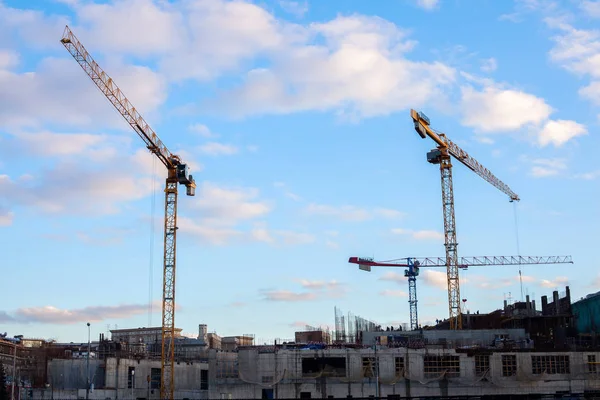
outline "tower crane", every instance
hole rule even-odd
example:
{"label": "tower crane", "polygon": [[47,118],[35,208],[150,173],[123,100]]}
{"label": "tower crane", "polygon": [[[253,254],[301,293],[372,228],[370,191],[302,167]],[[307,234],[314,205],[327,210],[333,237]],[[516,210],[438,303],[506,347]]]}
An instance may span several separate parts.
{"label": "tower crane", "polygon": [[163,163],[167,170],[165,193],[164,241],[162,313],[161,377],[160,398],[166,400],[172,400],[174,396],[174,358],[175,298],[176,256],[177,210],[178,184],[185,185],[187,196],[195,196],[196,183],[187,166],[178,155],[171,153],[154,131],[135,108],[116,84],[94,60],[67,25],[62,36],[61,42],[95,84],[144,142],[149,150]]}
{"label": "tower crane", "polygon": [[430,126],[430,119],[422,113],[411,109],[410,113],[414,123],[414,128],[421,138],[429,137],[437,144],[436,148],[427,153],[427,162],[440,165],[442,194],[446,259],[450,329],[462,329],[462,322],[460,304],[459,264],[458,260],[454,203],[454,198],[452,178],[452,167],[451,156],[501,191],[508,195],[511,202],[520,200],[518,195],[477,161],[449,139],[442,133],[435,132]]}
{"label": "tower crane", "polygon": [[[358,264],[360,270],[371,271],[371,267],[408,267],[404,272],[404,276],[408,278],[410,314],[410,327],[412,331],[418,329],[418,312],[417,301],[416,278],[419,274],[420,267],[442,267],[446,266],[446,259],[439,257],[427,257],[423,258],[411,257],[385,261],[376,261],[372,258],[360,257],[349,257],[349,263]],[[460,257],[457,265],[459,269],[466,269],[470,266],[523,265],[558,264],[573,263],[571,256],[482,256],[478,257]]]}

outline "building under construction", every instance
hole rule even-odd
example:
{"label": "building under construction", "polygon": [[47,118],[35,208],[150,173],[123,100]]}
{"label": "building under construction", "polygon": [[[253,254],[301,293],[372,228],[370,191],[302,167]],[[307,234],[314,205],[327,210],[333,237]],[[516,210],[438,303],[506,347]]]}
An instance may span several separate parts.
{"label": "building under construction", "polygon": [[[554,291],[551,302],[544,296],[541,300],[542,310],[537,310],[535,301],[529,299],[511,304],[507,302],[499,309],[487,314],[463,314],[464,330],[447,330],[447,321],[412,331],[397,327],[387,327],[335,310],[336,331],[309,326],[295,335],[296,340],[277,340],[268,345],[255,345],[252,335],[224,337],[208,333],[205,325],[200,325],[197,338],[176,336],[175,399],[260,399],[384,397],[389,398],[510,396],[514,398],[539,398],[543,396],[579,398],[598,398],[600,394],[600,344],[597,340],[596,311],[600,302],[600,295],[594,294],[572,304],[567,287],[564,296]],[[88,347],[86,343],[61,344],[29,341],[22,338],[0,340],[0,355],[5,366],[15,363],[17,383],[13,398],[110,399],[160,399],[160,353],[155,351],[158,328],[113,330],[110,341],[102,336]],[[13,369],[8,367],[9,382],[13,382]],[[92,388],[86,393],[88,378]]]}

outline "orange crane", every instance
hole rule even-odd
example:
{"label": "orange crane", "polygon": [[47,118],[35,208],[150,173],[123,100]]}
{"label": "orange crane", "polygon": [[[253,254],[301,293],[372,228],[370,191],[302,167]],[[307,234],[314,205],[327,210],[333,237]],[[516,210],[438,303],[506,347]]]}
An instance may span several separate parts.
{"label": "orange crane", "polygon": [[[371,271],[371,267],[408,267],[404,272],[404,276],[408,278],[410,315],[410,327],[412,331],[418,329],[418,314],[417,301],[416,278],[419,274],[420,267],[442,267],[446,266],[446,259],[439,257],[428,257],[424,258],[412,257],[398,259],[385,261],[376,261],[372,258],[360,257],[349,257],[349,263],[358,264],[360,270]],[[482,256],[478,257],[462,257],[459,259],[458,268],[462,269],[466,269],[470,266],[523,265],[556,264],[573,263],[571,256],[538,256],[534,257],[530,256]]]}
{"label": "orange crane", "polygon": [[449,139],[443,133],[434,131],[430,126],[430,120],[422,113],[411,109],[410,113],[414,123],[414,128],[421,138],[429,137],[437,144],[436,148],[427,153],[427,162],[440,165],[442,194],[446,259],[450,329],[462,329],[462,323],[460,303],[459,265],[458,261],[454,201],[451,158],[453,157],[488,182],[509,196],[511,202],[520,200],[518,195],[477,161]]}
{"label": "orange crane", "polygon": [[163,400],[174,398],[174,353],[175,305],[176,248],[178,183],[184,185],[188,196],[194,196],[196,185],[195,181],[189,171],[187,164],[183,163],[178,155],[172,154],[115,83],[94,60],[67,25],[62,36],[61,42],[100,90],[146,144],[147,148],[163,163],[168,172],[166,180],[165,193],[164,246],[162,313],[161,377],[160,394]]}

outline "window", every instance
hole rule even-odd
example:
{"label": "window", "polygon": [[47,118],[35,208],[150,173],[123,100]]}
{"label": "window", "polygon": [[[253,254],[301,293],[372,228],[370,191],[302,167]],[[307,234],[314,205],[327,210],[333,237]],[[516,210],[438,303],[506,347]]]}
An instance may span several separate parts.
{"label": "window", "polygon": [[569,356],[565,355],[550,355],[546,356],[532,356],[532,374],[540,374],[544,373],[549,374],[570,374],[570,361]]}
{"label": "window", "polygon": [[159,368],[151,368],[151,379],[150,386],[151,384],[151,389],[160,389],[161,383],[161,369]]}
{"label": "window", "polygon": [[403,376],[404,372],[404,361],[403,357],[395,357],[395,375],[396,377]]}
{"label": "window", "polygon": [[130,388],[128,389],[135,388],[135,375],[134,377],[135,371],[135,367],[128,367],[128,386],[126,387]]}
{"label": "window", "polygon": [[490,356],[488,355],[475,355],[475,375],[479,377],[483,376],[489,371],[490,365]]}
{"label": "window", "polygon": [[375,370],[376,364],[375,357],[362,357],[362,368],[363,376],[369,378],[371,378],[375,376]]}
{"label": "window", "polygon": [[200,386],[200,390],[207,390],[209,389],[208,374],[208,370],[203,369],[201,372],[200,379],[201,377]]}
{"label": "window", "polygon": [[596,356],[594,355],[589,355],[587,356],[588,360],[588,372],[591,373],[598,373],[596,361]]}
{"label": "window", "polygon": [[325,376],[334,377],[346,377],[346,359],[343,357],[304,357],[302,360],[302,375],[305,377]]}
{"label": "window", "polygon": [[502,376],[506,377],[515,376],[517,371],[517,362],[516,355],[502,355]]}
{"label": "window", "polygon": [[456,377],[460,376],[460,363],[459,356],[443,355],[442,356],[436,355],[426,355],[424,358],[424,374],[426,378],[432,378],[437,377],[444,373],[449,377]]}

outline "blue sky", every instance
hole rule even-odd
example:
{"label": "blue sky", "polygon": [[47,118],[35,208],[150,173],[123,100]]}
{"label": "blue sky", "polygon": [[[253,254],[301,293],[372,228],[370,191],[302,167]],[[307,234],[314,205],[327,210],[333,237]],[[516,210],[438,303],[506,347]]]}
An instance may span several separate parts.
{"label": "blue sky", "polygon": [[[412,256],[444,256],[439,171],[425,159],[434,142],[420,139],[411,126],[410,107],[426,112],[434,128],[444,132],[521,196],[519,205],[457,162],[454,177],[459,255],[573,255],[575,265],[523,267],[524,290],[537,298],[569,284],[575,299],[600,289],[595,251],[599,213],[597,204],[599,168],[596,162],[600,116],[600,1],[555,1],[436,0],[330,1],[168,1],[0,0],[0,233],[3,245],[0,331],[68,341],[85,340],[89,320],[94,338],[109,327],[159,326],[162,276],[162,231],[164,171],[59,42],[66,23],[174,153],[189,163],[198,184],[196,197],[180,197],[179,212],[176,326],[192,334],[201,322],[221,335],[254,334],[261,339],[290,338],[299,326],[334,324],[334,306],[386,325],[408,322],[407,284],[402,269],[376,269],[369,274],[347,263],[348,256],[370,256],[383,260]],[[462,274],[461,296],[471,311],[488,312],[500,306],[504,297],[521,298],[517,267],[473,267]],[[420,321],[424,323],[448,316],[444,269],[423,270],[418,282]]]}

